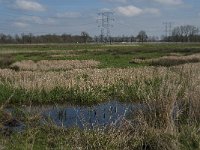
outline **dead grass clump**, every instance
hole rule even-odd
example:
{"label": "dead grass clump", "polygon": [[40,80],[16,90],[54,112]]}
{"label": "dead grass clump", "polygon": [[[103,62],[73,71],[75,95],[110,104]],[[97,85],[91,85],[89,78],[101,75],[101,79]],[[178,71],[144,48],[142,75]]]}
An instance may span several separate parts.
{"label": "dead grass clump", "polygon": [[150,64],[150,65],[157,66],[173,66],[182,64],[191,63],[195,63],[200,62],[200,57],[194,56],[185,56],[179,57],[173,56],[169,56],[167,57],[163,57],[157,60],[153,60]]}
{"label": "dead grass clump", "polygon": [[17,67],[21,70],[25,70],[34,71],[39,70],[43,71],[56,70],[68,70],[75,69],[92,68],[97,67],[100,63],[98,61],[90,60],[43,60],[36,62],[35,62],[31,60],[27,60],[25,61],[17,62],[11,65],[11,67]]}
{"label": "dead grass clump", "polygon": [[189,63],[195,63],[200,62],[200,56],[198,53],[198,55],[182,56],[177,55],[177,56],[174,55],[170,56],[166,56],[158,58],[152,59],[134,59],[134,60],[130,62],[132,63],[143,63],[148,64],[152,66],[166,66],[166,67],[179,65]]}

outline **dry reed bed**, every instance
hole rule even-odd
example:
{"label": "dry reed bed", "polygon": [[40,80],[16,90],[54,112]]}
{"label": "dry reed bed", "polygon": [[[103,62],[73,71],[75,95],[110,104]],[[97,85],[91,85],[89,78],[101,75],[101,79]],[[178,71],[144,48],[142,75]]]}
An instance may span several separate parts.
{"label": "dry reed bed", "polygon": [[6,84],[9,84],[17,88],[23,88],[28,90],[32,90],[37,89],[41,90],[43,89],[48,91],[56,87],[71,88],[78,87],[81,89],[90,89],[94,87],[109,87],[116,84],[121,83],[126,83],[126,85],[132,85],[135,81],[139,81],[142,88],[142,83],[148,80],[152,79],[157,76],[165,78],[166,74],[170,74],[170,80],[176,81],[177,77],[175,73],[169,72],[169,69],[165,68],[160,68],[146,67],[144,68],[119,69],[75,69],[73,70],[56,72],[52,71],[47,72],[39,71],[21,71],[17,72],[13,70],[9,69],[0,69],[0,81]]}
{"label": "dry reed bed", "polygon": [[[181,101],[180,104],[184,105],[185,109],[187,107],[185,104],[190,104],[193,109],[191,116],[198,116],[194,114],[200,114],[199,108],[200,106],[199,98],[200,94],[200,63],[196,63],[194,64],[189,64],[173,67],[168,68],[164,67],[148,67],[140,68],[118,69],[114,68],[102,69],[77,69],[66,71],[61,71],[57,72],[51,71],[46,72],[40,71],[16,71],[9,69],[0,69],[0,84],[7,85],[16,89],[23,89],[29,92],[36,90],[39,91],[46,91],[47,93],[56,88],[62,88],[68,91],[68,90],[72,89],[80,94],[86,92],[92,93],[98,98],[103,96],[111,88],[115,94],[122,96],[131,96],[127,98],[133,99],[135,95],[136,98],[144,100],[147,103],[151,102],[151,107],[155,107],[162,106],[162,111],[169,109],[174,110],[175,103],[179,100]],[[161,102],[162,105],[156,105]],[[107,95],[104,96],[108,99]]]}
{"label": "dry reed bed", "polygon": [[159,58],[149,59],[135,59],[131,62],[138,63],[147,63],[153,65],[167,65],[165,66],[177,65],[185,63],[200,62],[200,54],[186,56],[182,56],[177,54],[177,55],[176,57],[173,53],[173,56],[164,56]]}
{"label": "dry reed bed", "polygon": [[[184,96],[180,103],[183,105],[181,106],[180,106],[182,111],[182,115],[187,115],[188,118],[187,123],[193,125],[194,125],[194,121],[200,122],[200,83],[200,63],[195,63],[197,64],[186,64],[182,66],[178,67],[174,67],[175,71],[177,72],[181,72],[182,79],[181,77],[180,80],[183,80],[183,85],[186,90],[185,91]],[[187,114],[183,113],[186,112]]]}
{"label": "dry reed bed", "polygon": [[31,60],[24,60],[26,61],[17,62],[11,65],[12,66],[10,67],[19,68],[19,70],[27,70],[34,71],[39,70],[43,71],[54,70],[66,70],[75,69],[92,68],[97,67],[100,63],[100,62],[92,60],[43,60],[36,62],[35,62]]}

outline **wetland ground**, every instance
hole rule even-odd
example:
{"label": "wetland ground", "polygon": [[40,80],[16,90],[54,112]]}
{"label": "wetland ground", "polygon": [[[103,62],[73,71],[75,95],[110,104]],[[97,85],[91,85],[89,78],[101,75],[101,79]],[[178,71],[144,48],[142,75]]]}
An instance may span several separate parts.
{"label": "wetland ground", "polygon": [[[187,44],[183,43],[161,44],[116,44],[112,45],[92,44],[56,44],[24,45],[0,45],[0,102],[1,106],[0,111],[0,147],[7,149],[116,149],[134,149],[157,150],[164,149],[168,150],[175,149],[200,149],[200,74],[200,44],[196,43],[191,43]],[[136,109],[133,114],[129,114],[129,119],[124,118],[120,125],[116,126],[107,124],[104,128],[96,126],[93,129],[89,128],[81,128],[74,126],[67,128],[58,124],[51,117],[45,124],[41,124],[41,118],[44,117],[41,113],[31,113],[23,109],[34,106],[44,107],[69,104],[80,108],[84,107],[97,108],[93,106],[101,104],[117,99],[120,104],[129,103],[139,105],[145,105],[145,109],[141,108]],[[23,132],[15,131],[5,127],[8,125],[14,126],[23,122]],[[64,109],[65,111],[57,113],[62,119],[68,120],[65,116],[68,109]],[[103,109],[101,114],[103,119],[106,111]],[[12,112],[5,111],[12,108]],[[95,112],[92,115],[94,118]]]}

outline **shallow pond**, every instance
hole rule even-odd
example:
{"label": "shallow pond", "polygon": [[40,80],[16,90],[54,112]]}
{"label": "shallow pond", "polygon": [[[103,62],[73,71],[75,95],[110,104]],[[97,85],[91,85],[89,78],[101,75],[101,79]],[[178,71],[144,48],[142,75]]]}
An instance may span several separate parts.
{"label": "shallow pond", "polygon": [[[139,109],[143,109],[143,105],[139,104],[126,103],[122,103],[117,101],[107,101],[109,102],[102,103],[92,106],[76,106],[68,105],[46,106],[31,106],[22,108],[22,112],[27,112],[34,115],[35,114],[41,116],[41,124],[45,124],[52,123],[58,126],[60,126],[68,128],[74,127],[85,128],[103,127],[111,125],[114,126],[119,126],[123,120],[124,119],[134,118],[134,111]],[[25,127],[23,123],[18,121],[13,118],[6,124],[5,125],[6,128],[10,128],[12,130],[16,128],[16,129],[20,131],[24,129]],[[13,109],[7,109],[8,112],[15,114]]]}
{"label": "shallow pond", "polygon": [[118,101],[109,101],[111,102],[102,103],[91,107],[71,106],[65,106],[67,107],[60,106],[52,108],[48,110],[43,110],[42,114],[46,119],[50,120],[54,123],[59,126],[70,127],[78,127],[83,128],[87,127],[92,128],[96,126],[117,125],[119,124],[122,119],[127,117],[132,111],[132,110],[137,108],[140,106],[138,105],[131,104],[116,102]]}

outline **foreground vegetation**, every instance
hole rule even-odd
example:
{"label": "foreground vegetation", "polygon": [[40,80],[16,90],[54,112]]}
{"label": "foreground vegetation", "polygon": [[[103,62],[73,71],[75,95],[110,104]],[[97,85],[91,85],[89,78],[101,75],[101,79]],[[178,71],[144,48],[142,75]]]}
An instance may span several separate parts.
{"label": "foreground vegetation", "polygon": [[[199,59],[200,45],[196,44],[182,45],[153,45],[123,46],[117,45],[111,46],[91,45],[89,49],[78,50],[78,49],[71,50],[64,46],[67,50],[61,49],[57,51],[52,50],[37,50],[43,47],[37,46],[27,52],[22,48],[16,51],[12,48],[6,51],[2,45],[2,53],[0,75],[0,102],[2,106],[0,113],[0,126],[1,130],[0,135],[0,147],[7,149],[112,149],[146,149],[157,150],[164,149],[168,150],[185,149],[200,149],[200,103],[199,99],[200,95],[200,66]],[[114,98],[124,102],[142,103],[146,109],[141,108],[130,114],[128,120],[124,119],[119,127],[108,126],[103,128],[87,129],[81,130],[76,128],[68,129],[62,127],[58,127],[50,121],[46,124],[40,124],[41,117],[40,114],[30,114],[20,110],[21,106],[37,104],[38,105],[64,103],[90,105],[108,100]],[[25,123],[25,127],[24,131],[20,133],[6,130],[4,125],[15,120]],[[7,107],[12,107],[15,111],[11,114],[5,111]],[[45,53],[44,59],[40,54]],[[9,55],[12,57],[4,57]]]}

